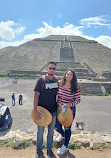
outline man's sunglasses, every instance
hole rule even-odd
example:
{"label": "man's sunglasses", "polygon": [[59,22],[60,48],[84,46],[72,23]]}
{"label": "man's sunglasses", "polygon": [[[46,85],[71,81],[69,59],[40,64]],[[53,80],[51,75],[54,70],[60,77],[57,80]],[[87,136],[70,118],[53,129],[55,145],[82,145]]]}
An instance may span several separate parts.
{"label": "man's sunglasses", "polygon": [[56,68],[49,67],[48,69],[50,70],[53,69],[51,70],[56,70]]}

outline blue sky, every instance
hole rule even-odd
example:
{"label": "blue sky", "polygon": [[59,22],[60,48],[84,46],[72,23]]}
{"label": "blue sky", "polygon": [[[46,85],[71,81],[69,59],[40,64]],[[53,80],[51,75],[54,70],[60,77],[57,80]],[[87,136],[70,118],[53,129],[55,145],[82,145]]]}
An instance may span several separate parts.
{"label": "blue sky", "polygon": [[95,40],[104,45],[110,48],[111,48],[111,0],[54,0],[56,1],[50,0],[3,0],[0,4],[0,48],[1,48],[9,46],[17,46],[35,38],[40,38],[45,37],[52,34],[59,35],[72,35],[81,36],[86,38]]}

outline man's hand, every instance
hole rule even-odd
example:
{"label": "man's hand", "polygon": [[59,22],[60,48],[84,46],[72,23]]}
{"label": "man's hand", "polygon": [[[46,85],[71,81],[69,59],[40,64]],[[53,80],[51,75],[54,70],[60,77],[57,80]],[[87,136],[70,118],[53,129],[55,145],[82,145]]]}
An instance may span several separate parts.
{"label": "man's hand", "polygon": [[39,111],[37,111],[38,102],[40,93],[41,92],[35,91],[34,98],[34,108],[33,110],[34,118],[37,120],[41,118],[40,114],[41,115]]}
{"label": "man's hand", "polygon": [[41,115],[39,111],[35,110],[34,111],[34,118],[37,120],[41,118]]}

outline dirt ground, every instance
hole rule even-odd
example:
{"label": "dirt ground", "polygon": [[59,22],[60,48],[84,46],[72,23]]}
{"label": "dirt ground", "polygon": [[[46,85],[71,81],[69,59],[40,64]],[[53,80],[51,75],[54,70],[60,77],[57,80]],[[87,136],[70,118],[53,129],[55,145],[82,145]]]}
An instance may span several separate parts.
{"label": "dirt ground", "polygon": [[[32,122],[31,114],[33,107],[34,89],[36,82],[36,80],[25,80],[19,79],[17,84],[14,84],[12,83],[13,79],[3,78],[5,79],[0,79],[0,97],[6,98],[5,99],[5,103],[9,108],[11,112],[14,119],[13,120],[13,124],[11,129],[14,131],[18,130],[26,132],[28,129],[32,129],[36,132],[37,128],[33,121]],[[72,126],[72,132],[75,132],[75,128],[76,122],[84,122],[85,124],[84,130],[86,131],[95,132],[97,131],[103,133],[111,133],[111,123],[111,112],[110,114],[111,108],[111,97],[101,96],[81,96],[81,100],[80,104],[76,107],[76,116]],[[11,99],[12,93],[15,93],[16,102],[16,106],[12,106],[12,101]],[[23,104],[21,107],[18,102],[19,94],[22,94],[23,96]]]}
{"label": "dirt ground", "polygon": [[[68,152],[62,156],[61,155],[60,158],[111,158],[111,149],[102,149],[102,151],[98,150],[91,150],[81,149],[77,149],[75,150],[69,150],[69,152]],[[17,150],[10,148],[0,148],[0,158],[34,158],[35,150],[36,152],[35,147],[28,147],[28,148],[20,150],[21,149]],[[57,154],[56,154],[58,149],[54,149],[54,153],[56,157],[57,158],[60,156],[57,156]],[[45,149],[43,150],[44,154],[44,158],[47,158],[46,151]]]}

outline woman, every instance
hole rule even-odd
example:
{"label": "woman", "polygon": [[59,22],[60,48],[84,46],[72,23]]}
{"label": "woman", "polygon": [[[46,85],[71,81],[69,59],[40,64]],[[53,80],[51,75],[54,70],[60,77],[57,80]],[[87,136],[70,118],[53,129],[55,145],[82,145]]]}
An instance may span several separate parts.
{"label": "woman", "polygon": [[[76,106],[79,102],[80,104],[80,90],[79,86],[77,82],[77,78],[75,72],[72,70],[68,70],[64,75],[61,81],[59,81],[58,98],[58,105],[62,105],[65,104],[65,107],[68,108],[70,107],[73,112],[73,118],[74,120],[76,110]],[[56,138],[56,141],[59,142],[63,139],[65,139],[64,144],[58,151],[57,153],[59,156],[62,155],[69,150],[68,148],[69,140],[70,142],[71,132],[71,128],[72,124],[68,127],[64,127],[64,131],[62,127],[62,126],[58,120],[57,120],[56,124],[56,128],[57,132],[58,132],[62,135],[60,137]]]}

